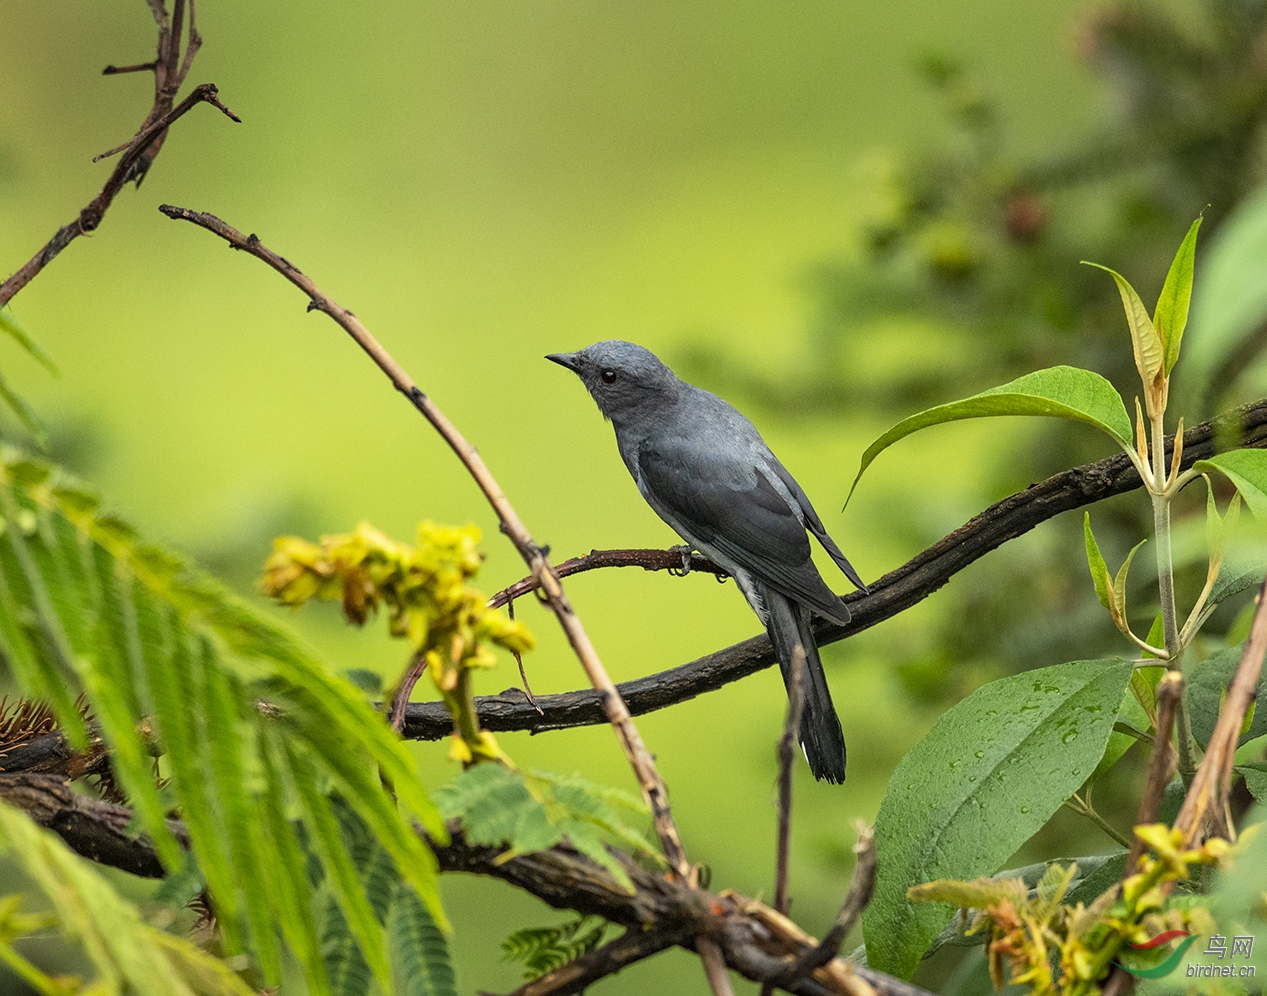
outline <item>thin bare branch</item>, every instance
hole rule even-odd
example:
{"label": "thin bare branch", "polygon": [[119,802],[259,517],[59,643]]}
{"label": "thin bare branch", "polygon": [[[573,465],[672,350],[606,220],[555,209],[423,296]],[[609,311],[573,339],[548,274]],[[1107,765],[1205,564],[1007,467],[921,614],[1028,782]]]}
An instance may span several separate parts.
{"label": "thin bare branch", "polygon": [[1229,687],[1214,730],[1174,825],[1184,832],[1185,844],[1189,845],[1201,836],[1208,822],[1211,833],[1226,838],[1232,833],[1227,824],[1228,796],[1235,753],[1247,710],[1255,698],[1257,685],[1267,647],[1267,582],[1257,596],[1257,607],[1238,669]]}
{"label": "thin bare branch", "polygon": [[[515,545],[560,623],[573,650],[603,702],[604,711],[623,748],[651,810],[662,849],[673,873],[685,882],[693,874],[669,807],[667,790],[625,704],[602,663],[544,550],[536,543],[475,448],[466,439],[356,317],[332,299],[294,265],[262,244],[255,235],[246,236],[213,215],[164,204],[159,209],[170,218],[189,221],[225,239],[233,248],[247,252],[270,266],[310,297],[309,310],[321,310],[343,328],[453,449],[492,507],[504,533]],[[700,938],[701,956],[707,966],[711,955],[708,939]],[[724,989],[717,996],[728,996]]]}
{"label": "thin bare branch", "polygon": [[170,125],[199,103],[210,103],[236,122],[241,120],[219,101],[217,87],[212,83],[197,86],[179,106],[170,111],[122,148],[126,150],[99,195],[83,209],[76,220],[62,227],[36,255],[0,285],[0,307],[2,307],[76,238],[96,229],[118,192],[131,177],[133,169]]}
{"label": "thin bare branch", "polygon": [[860,824],[859,838],[854,847],[856,863],[850,887],[837,917],[827,934],[817,946],[803,951],[790,965],[785,975],[778,980],[778,984],[786,988],[833,960],[850,932],[854,927],[871,898],[875,884],[877,869],[877,860],[873,842],[873,829]]}
{"label": "thin bare branch", "polygon": [[[679,550],[618,549],[614,550],[593,550],[587,555],[572,558],[557,565],[554,569],[560,578],[603,568],[640,567],[647,571],[665,571],[682,574],[683,559]],[[489,604],[493,607],[500,607],[539,588],[540,584],[535,577],[527,577],[490,597]],[[692,553],[689,558],[689,573],[713,574],[723,580],[729,577],[725,571],[698,553]]]}
{"label": "thin bare branch", "polygon": [[788,880],[790,869],[790,840],[793,776],[798,737],[805,701],[804,685],[806,656],[804,648],[799,642],[794,649],[789,667],[788,706],[784,728],[777,745],[777,754],[779,766],[776,854],[776,876],[774,894],[774,907],[778,912],[786,915],[789,909]]}
{"label": "thin bare branch", "polygon": [[[1176,713],[1182,699],[1184,683],[1181,673],[1168,670],[1157,684],[1158,718],[1144,791],[1137,814],[1136,826],[1154,823],[1166,787],[1174,776],[1177,760],[1171,739]],[[1139,859],[1144,854],[1145,844],[1138,836],[1133,836],[1125,866],[1123,879],[1135,874]]]}

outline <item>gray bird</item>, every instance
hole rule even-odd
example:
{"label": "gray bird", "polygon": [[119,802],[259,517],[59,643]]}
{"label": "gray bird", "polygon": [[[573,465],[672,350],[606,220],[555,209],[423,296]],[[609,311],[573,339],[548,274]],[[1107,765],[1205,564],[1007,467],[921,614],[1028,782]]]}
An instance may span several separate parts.
{"label": "gray bird", "polygon": [[751,422],[720,397],[682,381],[649,350],[625,341],[603,341],[577,352],[545,357],[577,373],[603,413],[613,423],[619,451],[646,502],[683,540],[732,575],[769,634],[787,685],[795,646],[802,645],[806,662],[805,698],[799,738],[815,778],[837,783],[845,779],[846,745],[809,624],[813,613],[843,625],[851,619],[848,607],[824,582],[812,560],[807,531],[811,531],[852,583],[864,591],[866,587],[826,530],[803,490],[771,451]]}

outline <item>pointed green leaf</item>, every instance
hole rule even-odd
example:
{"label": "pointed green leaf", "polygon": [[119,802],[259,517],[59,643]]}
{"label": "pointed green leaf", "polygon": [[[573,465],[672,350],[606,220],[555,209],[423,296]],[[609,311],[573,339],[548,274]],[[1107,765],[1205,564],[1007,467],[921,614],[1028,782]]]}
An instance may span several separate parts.
{"label": "pointed green leaf", "polygon": [[1109,659],[1072,662],[1018,674],[988,683],[943,714],[926,736],[903,759],[892,776],[875,824],[875,844],[881,860],[873,898],[863,917],[869,966],[908,979],[922,955],[954,912],[945,904],[912,904],[906,893],[911,885],[945,878],[967,880],[993,872],[1039,829],[1090,775],[1104,753],[1123,694],[1133,670],[1129,662]]}
{"label": "pointed green leaf", "polygon": [[457,996],[456,984],[444,936],[414,892],[402,884],[397,886],[387,926],[391,956],[401,996]]}
{"label": "pointed green leaf", "polygon": [[1181,340],[1187,322],[1193,282],[1195,247],[1202,218],[1198,217],[1192,224],[1178,250],[1168,273],[1154,313],[1154,325],[1164,344],[1165,371],[1168,376],[1179,357]]}
{"label": "pointed green leaf", "polygon": [[1261,803],[1267,803],[1267,763],[1262,760],[1235,766],[1235,770],[1245,778],[1246,787],[1255,800]]}
{"label": "pointed green leaf", "polygon": [[1084,512],[1084,538],[1088,562],[1096,593],[1099,600],[1106,609],[1113,610],[1110,575],[1108,568],[1099,548],[1091,527],[1089,512]]}
{"label": "pointed green leaf", "polygon": [[1087,265],[1093,266],[1109,273],[1116,283],[1128,321],[1136,365],[1144,385],[1151,385],[1165,368],[1165,352],[1162,340],[1137,293],[1126,279],[1110,268],[1097,263],[1082,261]]}
{"label": "pointed green leaf", "polygon": [[1130,565],[1136,553],[1147,540],[1141,540],[1129,553],[1114,581],[1113,588],[1114,599],[1118,612],[1122,619],[1126,620],[1126,595],[1125,586]]}
{"label": "pointed green leaf", "polygon": [[943,423],[972,418],[1015,415],[1028,416],[1054,416],[1078,420],[1094,426],[1109,434],[1125,449],[1129,448],[1133,428],[1121,397],[1105,378],[1091,371],[1067,366],[1057,366],[1025,375],[1013,381],[966,399],[935,407],[906,418],[892,427],[871,444],[864,453],[850,492],[851,497],[861,476],[880,453],[894,443],[918,430]]}
{"label": "pointed green leaf", "polygon": [[54,376],[58,376],[58,369],[51,359],[18,323],[9,309],[0,307],[0,331],[14,339],[24,351],[42,365]]}
{"label": "pointed green leaf", "polygon": [[1234,449],[1195,463],[1193,468],[1199,471],[1218,470],[1235,486],[1256,519],[1267,522],[1267,451],[1256,449]]}

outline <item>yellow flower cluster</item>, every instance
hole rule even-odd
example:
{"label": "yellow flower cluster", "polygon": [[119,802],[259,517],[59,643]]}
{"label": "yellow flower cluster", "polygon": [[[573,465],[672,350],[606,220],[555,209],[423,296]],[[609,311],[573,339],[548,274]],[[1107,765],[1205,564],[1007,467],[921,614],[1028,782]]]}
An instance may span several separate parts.
{"label": "yellow flower cluster", "polygon": [[352,533],[321,537],[319,544],[297,537],[280,537],[265,564],[260,586],[263,593],[286,605],[299,606],[310,600],[340,600],[346,617],[358,626],[385,605],[391,634],[407,640],[446,702],[457,726],[454,755],[467,762],[479,757],[503,757],[490,733],[479,729],[469,678],[470,670],[495,665],[491,644],[519,654],[531,649],[535,640],[525,626],[488,607],[485,596],[467,583],[478,571],[483,558],[478,549],[480,533],[476,526],[457,527],[420,523],[417,546],[400,543],[363,521]]}

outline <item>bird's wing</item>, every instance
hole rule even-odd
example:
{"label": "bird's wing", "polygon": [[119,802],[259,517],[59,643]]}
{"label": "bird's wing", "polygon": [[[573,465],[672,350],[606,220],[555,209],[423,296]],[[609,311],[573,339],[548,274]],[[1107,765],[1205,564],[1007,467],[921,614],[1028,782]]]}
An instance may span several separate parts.
{"label": "bird's wing", "polygon": [[869,590],[848,560],[828,533],[804,491],[781,463],[774,459],[771,466],[798,503],[804,516],[806,525],[843,572],[855,586],[865,592]]}
{"label": "bird's wing", "polygon": [[822,579],[812,561],[805,526],[795,510],[758,467],[737,465],[733,458],[722,458],[678,436],[643,441],[638,451],[638,469],[643,492],[657,512],[684,537],[712,549],[772,587],[816,612],[843,622],[850,618],[847,607]]}

